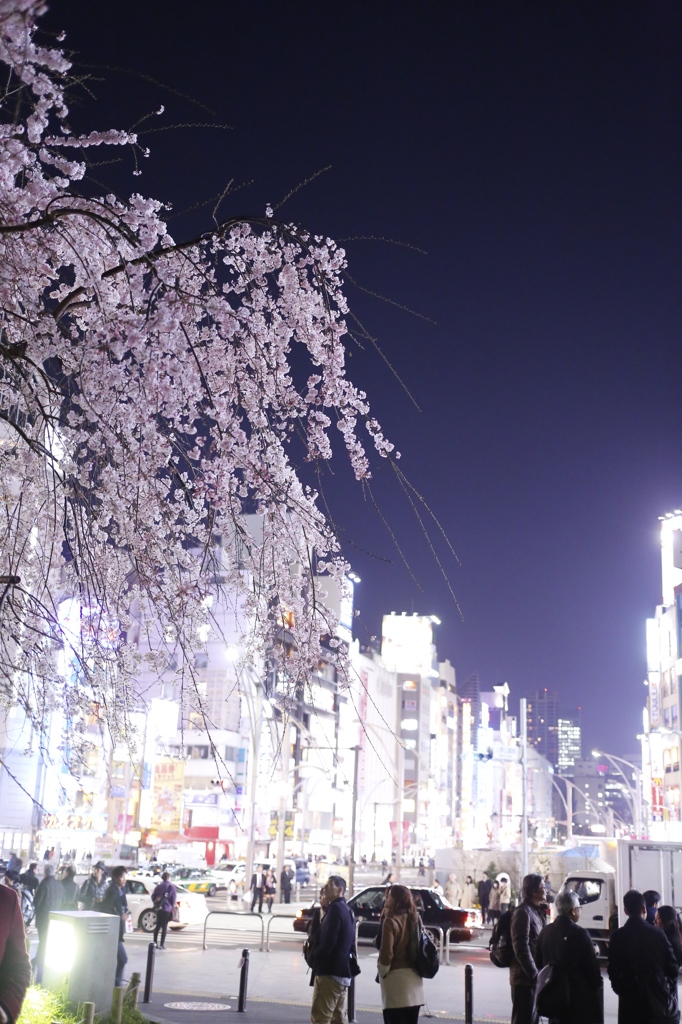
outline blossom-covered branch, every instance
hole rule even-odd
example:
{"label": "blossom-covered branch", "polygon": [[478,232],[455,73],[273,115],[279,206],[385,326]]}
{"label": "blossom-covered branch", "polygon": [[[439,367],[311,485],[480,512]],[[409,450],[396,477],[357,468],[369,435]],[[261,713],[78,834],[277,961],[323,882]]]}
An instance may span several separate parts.
{"label": "blossom-covered branch", "polygon": [[209,593],[218,581],[248,625],[248,653],[265,663],[281,641],[283,609],[295,639],[285,673],[294,683],[306,677],[320,660],[320,637],[334,630],[334,621],[309,584],[311,551],[330,577],[342,583],[347,568],[313,491],[296,471],[307,461],[330,458],[338,430],[358,480],[369,476],[368,445],[384,457],[393,449],[370,414],[365,395],[348,380],[345,370],[346,303],[341,286],[346,254],[335,243],[274,219],[271,210],[257,218],[234,218],[190,241],[175,240],[167,231],[161,202],[134,193],[125,201],[112,195],[93,196],[78,187],[88,169],[82,152],[99,145],[136,145],[135,135],[110,131],[74,136],[67,125],[68,61],[59,50],[40,47],[35,39],[36,0],[0,0],[0,58],[10,69],[0,115],[0,573],[19,577],[0,607],[0,696],[6,706],[19,703],[38,727],[55,706],[76,723],[85,708],[117,736],[126,735],[126,711],[135,705],[141,658],[165,666],[169,648],[183,653],[177,664],[186,701],[193,701],[191,658],[210,619]]}

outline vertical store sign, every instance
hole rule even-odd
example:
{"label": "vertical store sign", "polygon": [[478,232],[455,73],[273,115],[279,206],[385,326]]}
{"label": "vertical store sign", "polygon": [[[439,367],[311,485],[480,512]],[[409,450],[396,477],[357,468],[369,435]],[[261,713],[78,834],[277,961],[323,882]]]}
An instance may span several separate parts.
{"label": "vertical store sign", "polygon": [[161,831],[179,831],[181,826],[185,765],[183,761],[168,759],[162,759],[154,765],[152,792],[153,805],[151,823],[151,828]]}

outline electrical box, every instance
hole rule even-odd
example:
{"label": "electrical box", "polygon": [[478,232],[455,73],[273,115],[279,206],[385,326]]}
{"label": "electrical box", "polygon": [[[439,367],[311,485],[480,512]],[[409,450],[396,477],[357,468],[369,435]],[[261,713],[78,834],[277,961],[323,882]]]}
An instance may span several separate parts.
{"label": "electrical box", "polygon": [[120,926],[119,916],[90,911],[50,912],[43,978],[43,986],[62,995],[69,1003],[78,1004],[86,1001],[95,1002],[96,1013],[108,1013],[111,1007],[115,976]]}

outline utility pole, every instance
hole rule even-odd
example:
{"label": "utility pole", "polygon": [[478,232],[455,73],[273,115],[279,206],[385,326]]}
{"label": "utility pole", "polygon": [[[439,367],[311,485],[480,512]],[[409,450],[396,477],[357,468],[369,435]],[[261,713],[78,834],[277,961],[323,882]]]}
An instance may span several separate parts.
{"label": "utility pole", "polygon": [[350,846],[349,879],[348,887],[349,891],[349,896],[353,896],[354,886],[354,879],[356,848],[356,834],[358,791],[359,761],[360,753],[361,749],[358,743],[354,748],[354,772],[353,777],[352,800],[351,844]]}
{"label": "utility pole", "polygon": [[252,681],[255,697],[252,691],[248,693],[247,699],[251,728],[251,755],[252,759],[250,775],[250,810],[249,833],[245,870],[244,891],[247,892],[250,885],[253,872],[255,852],[255,836],[260,750],[260,744],[262,725],[262,682],[259,677]]}
{"label": "utility pole", "polygon": [[288,779],[289,773],[290,747],[290,720],[287,714],[283,712],[283,724],[281,748],[281,786],[279,803],[278,824],[278,838],[275,882],[279,892],[284,867],[286,818],[289,793],[289,783]]}
{"label": "utility pole", "polygon": [[525,877],[528,873],[528,827],[527,804],[527,698],[520,698],[520,727],[521,749],[522,783],[522,812],[521,819],[522,841],[522,876]]}
{"label": "utility pole", "polygon": [[395,805],[396,833],[396,861],[395,868],[393,873],[396,881],[400,881],[403,855],[403,808],[404,774],[403,747],[399,737],[396,736],[396,801]]}

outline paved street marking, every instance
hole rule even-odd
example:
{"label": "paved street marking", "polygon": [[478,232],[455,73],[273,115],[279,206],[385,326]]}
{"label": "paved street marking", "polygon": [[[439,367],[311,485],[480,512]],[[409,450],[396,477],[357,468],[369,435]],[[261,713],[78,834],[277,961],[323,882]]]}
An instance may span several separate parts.
{"label": "paved street marking", "polygon": [[222,1003],[196,1002],[176,1002],[164,1004],[164,1007],[169,1009],[193,1011],[206,1011],[227,1010],[231,1009],[230,1004]]}

